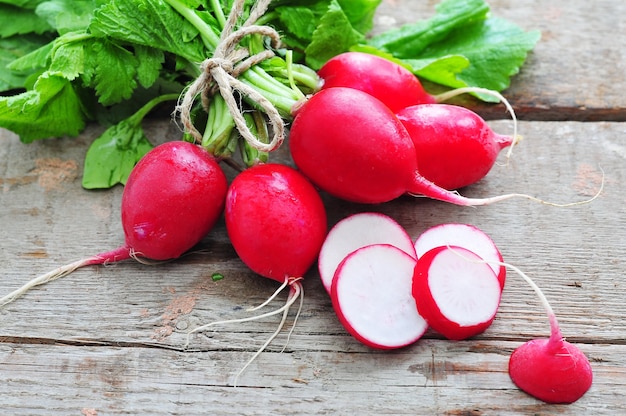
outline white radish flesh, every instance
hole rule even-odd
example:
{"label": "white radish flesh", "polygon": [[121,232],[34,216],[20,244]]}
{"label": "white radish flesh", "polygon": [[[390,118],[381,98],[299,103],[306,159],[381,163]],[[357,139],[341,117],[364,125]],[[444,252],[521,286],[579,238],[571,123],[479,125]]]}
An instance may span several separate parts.
{"label": "white radish flesh", "polygon": [[347,256],[338,268],[333,282],[331,295],[334,309],[340,321],[349,333],[362,343],[373,348],[386,349],[400,348],[412,344],[422,336],[428,327],[426,322],[418,312],[411,294],[413,272],[416,260],[398,248],[387,244],[375,244],[358,249]]}
{"label": "white radish flesh", "polygon": [[346,217],[333,226],[326,237],[318,257],[318,267],[322,283],[330,295],[333,277],[338,266],[348,254],[360,248],[373,244],[390,244],[402,250],[415,259],[416,255],[412,240],[404,228],[389,216],[374,212],[363,212]]}
{"label": "white radish flesh", "polygon": [[476,335],[487,329],[494,319],[501,299],[501,288],[496,274],[478,255],[464,248],[447,246],[441,246],[428,251],[418,259],[413,280],[413,295],[419,312],[434,330],[451,340],[462,340]]}
{"label": "white radish flesh", "polygon": [[448,223],[444,224],[440,224],[430,228],[421,234],[415,241],[415,250],[418,258],[422,256],[428,251],[436,247],[443,246],[456,246],[465,248],[476,254],[489,264],[496,274],[502,288],[504,288],[506,276],[506,267],[502,266],[503,259],[501,253],[489,235],[473,225],[458,223]]}

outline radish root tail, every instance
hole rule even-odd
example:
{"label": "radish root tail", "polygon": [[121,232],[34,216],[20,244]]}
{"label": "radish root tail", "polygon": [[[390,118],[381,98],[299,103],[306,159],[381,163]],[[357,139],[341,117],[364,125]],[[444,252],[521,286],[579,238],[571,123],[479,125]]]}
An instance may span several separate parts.
{"label": "radish root tail", "polygon": [[281,351],[282,353],[285,349],[300,313],[303,304],[304,292],[301,281],[303,277],[291,278],[286,279],[276,291],[264,302],[260,305],[249,309],[246,311],[255,311],[267,305],[280,293],[289,286],[289,294],[284,305],[277,309],[262,314],[249,317],[227,320],[215,321],[195,328],[187,333],[187,338],[183,349],[188,349],[192,334],[204,331],[213,326],[226,324],[248,322],[262,319],[279,314],[283,314],[277,328],[257,351],[253,355],[239,371],[236,375],[233,382],[233,387],[237,387],[237,381],[240,376],[249,366],[267,347],[279,334],[282,330],[287,319],[290,310],[295,301],[300,299],[300,305],[292,326],[287,338],[287,342]]}
{"label": "radish root tail", "polygon": [[49,272],[32,279],[22,286],[1,298],[0,299],[0,307],[4,306],[14,301],[23,295],[28,291],[34,287],[45,284],[52,281],[63,277],[71,273],[77,269],[89,265],[94,264],[94,258],[87,258],[57,268]]}

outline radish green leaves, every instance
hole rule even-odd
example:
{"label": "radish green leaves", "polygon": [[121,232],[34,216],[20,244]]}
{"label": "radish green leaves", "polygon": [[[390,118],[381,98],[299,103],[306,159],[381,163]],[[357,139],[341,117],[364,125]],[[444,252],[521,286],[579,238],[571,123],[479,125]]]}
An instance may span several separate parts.
{"label": "radish green leaves", "polygon": [[[201,73],[200,62],[211,57],[217,45],[233,0],[194,1],[190,0],[138,0],[131,2],[120,0],[0,0],[0,127],[14,131],[24,143],[51,137],[77,136],[89,122],[95,121],[108,128],[96,142],[85,166],[86,186],[107,188],[125,182],[131,161],[141,156],[150,145],[136,119],[127,120],[149,102],[164,95],[181,93]],[[257,65],[262,76],[259,81],[240,76],[261,92],[272,91],[282,116],[289,117],[291,105],[299,95],[315,92],[315,82],[310,75],[332,57],[348,50],[361,50],[398,60],[419,77],[447,87],[472,86],[501,90],[509,86],[509,78],[517,72],[539,37],[538,32],[526,32],[510,22],[492,17],[484,0],[443,0],[437,7],[435,16],[368,38],[380,0],[274,0],[256,24],[274,27],[280,34],[284,49],[277,50],[275,58]],[[297,94],[292,90],[283,54],[287,49],[309,80]],[[247,45],[263,45],[262,39],[249,38],[243,41]],[[242,18],[247,17],[254,2],[247,0]]]}

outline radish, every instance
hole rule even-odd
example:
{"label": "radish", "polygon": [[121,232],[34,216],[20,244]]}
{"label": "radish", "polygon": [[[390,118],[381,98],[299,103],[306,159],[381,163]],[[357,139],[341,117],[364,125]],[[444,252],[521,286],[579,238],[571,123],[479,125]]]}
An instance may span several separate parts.
{"label": "radish", "polygon": [[346,217],[334,225],[327,235],[319,253],[318,262],[318,268],[321,280],[326,290],[330,294],[334,275],[338,266],[348,254],[362,247],[373,244],[380,244],[387,243],[400,249],[412,257],[417,258],[412,240],[404,228],[393,219],[385,214],[373,212],[363,212]]}
{"label": "radish", "polygon": [[493,166],[501,150],[513,144],[513,137],[495,133],[483,119],[471,110],[456,105],[440,104],[425,104],[406,107],[395,114],[407,130],[415,146],[419,171],[425,178],[446,189],[457,189],[477,182],[488,174]]}
{"label": "radish", "polygon": [[494,320],[501,298],[501,287],[497,277],[492,268],[477,255],[466,248],[447,246],[440,246],[430,250],[418,258],[414,271],[412,291],[417,309],[432,328],[450,340],[463,340],[484,332]]}
{"label": "radish", "polygon": [[387,202],[405,194],[421,195],[460,205],[483,205],[522,195],[512,194],[480,199],[467,198],[438,186],[425,178],[419,173],[414,144],[406,129],[391,110],[376,98],[362,91],[344,87],[334,87],[319,91],[300,107],[294,110],[295,116],[290,132],[290,151],[296,166],[317,186],[332,195],[352,202],[373,204]]}
{"label": "radish", "polygon": [[457,246],[466,248],[476,254],[481,258],[491,267],[498,278],[501,288],[504,288],[506,276],[506,267],[500,264],[503,260],[501,253],[491,238],[484,232],[473,225],[456,223],[447,223],[434,226],[421,233],[415,241],[414,246],[418,258],[422,256],[431,249],[441,246]]}
{"label": "radish", "polygon": [[564,340],[556,317],[545,296],[537,285],[526,275],[518,269],[510,265],[506,265],[514,270],[527,281],[536,293],[545,309],[550,322],[551,334],[548,339],[534,339],[523,344],[514,350],[509,360],[509,374],[513,382],[522,390],[536,398],[548,403],[573,403],[583,396],[592,385],[593,373],[589,360],[578,347]]}
{"label": "radish", "polygon": [[[550,324],[551,334],[549,338],[534,339],[523,344],[514,350],[509,359],[509,374],[514,384],[522,390],[534,397],[548,403],[573,403],[582,397],[591,387],[593,379],[593,373],[590,362],[583,352],[576,346],[566,341],[563,337],[555,314],[545,296],[533,280],[516,267],[504,262],[492,262],[495,264],[512,269],[518,274],[533,288],[547,313]],[[424,259],[433,252],[446,250],[465,263],[463,267],[470,265],[487,265],[485,261],[466,249],[448,246],[435,248],[419,259],[415,269],[417,274],[418,268],[423,267]],[[417,292],[414,280],[414,294],[416,301],[423,296],[423,292]],[[491,295],[484,301],[492,301],[496,298],[491,291]],[[440,305],[448,302],[448,298],[440,298]],[[432,322],[424,315],[429,324],[435,329]],[[418,311],[422,312],[418,304]],[[427,308],[424,313],[431,310]]]}
{"label": "radish", "polygon": [[321,197],[311,183],[300,172],[286,165],[270,163],[256,165],[246,169],[235,177],[228,189],[224,215],[229,238],[240,259],[254,272],[264,277],[278,281],[282,284],[267,301],[251,310],[256,310],[266,305],[284,288],[289,287],[289,295],[284,305],[276,310],[259,315],[226,321],[217,321],[197,327],[187,335],[202,331],[213,325],[255,320],[282,313],[283,317],[277,329],[238,373],[237,378],[281,331],[291,306],[299,298],[302,306],[303,287],[301,282],[305,274],[316,260],[327,232],[327,221],[326,212]]}
{"label": "radish", "polygon": [[20,288],[0,299],[0,306],[9,303],[33,287],[64,276],[83,266],[106,264],[129,259],[167,260],[177,258],[197,244],[211,229],[222,214],[228,184],[226,177],[214,157],[197,145],[181,141],[173,141],[159,145],[146,154],[132,170],[123,192],[121,204],[121,217],[126,242],[116,249],[98,254],[63,266],[30,281]]}
{"label": "radish", "polygon": [[286,165],[269,163],[257,165],[242,172],[233,180],[226,197],[225,217],[227,230],[232,244],[242,261],[256,273],[283,283],[289,279],[299,278],[303,276],[316,260],[327,232],[327,221],[325,209],[321,197],[311,183],[296,170]]}
{"label": "radish", "polygon": [[331,295],[334,309],[340,321],[349,333],[361,342],[371,347],[381,349],[391,349],[404,347],[417,341],[426,331],[427,323],[418,312],[411,296],[411,288],[413,271],[416,259],[398,248],[388,244],[373,244],[356,250],[347,256],[338,267],[333,280]]}
{"label": "radish", "polygon": [[427,93],[417,77],[410,71],[404,67],[387,59],[371,54],[360,52],[345,52],[330,59],[319,69],[318,74],[322,80],[322,89],[336,87],[347,87],[363,91],[379,99],[394,112],[413,105],[435,102],[435,98]]}

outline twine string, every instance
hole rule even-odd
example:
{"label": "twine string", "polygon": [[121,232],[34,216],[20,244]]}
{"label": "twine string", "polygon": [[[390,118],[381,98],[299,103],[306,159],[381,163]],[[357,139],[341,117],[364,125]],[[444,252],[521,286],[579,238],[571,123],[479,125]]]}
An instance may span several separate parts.
{"label": "twine string", "polygon": [[[285,130],[283,119],[274,105],[257,90],[240,80],[239,76],[254,66],[274,56],[273,50],[267,49],[253,55],[239,44],[244,37],[257,34],[269,38],[271,47],[276,48],[280,45],[280,35],[273,28],[254,24],[258,18],[264,14],[271,0],[261,0],[253,7],[247,20],[235,31],[237,20],[242,14],[245,0],[237,0],[233,5],[220,39],[212,57],[203,61],[201,65],[201,74],[190,84],[176,108],[184,128],[198,142],[202,142],[202,135],[192,122],[191,111],[197,97],[200,96],[203,108],[208,112],[211,96],[219,92],[224,99],[228,109],[241,136],[253,147],[262,152],[271,152],[280,146],[284,140]],[[240,106],[235,96],[236,92],[266,113],[272,129],[272,139],[267,143],[261,142],[251,131],[247,125]]]}

